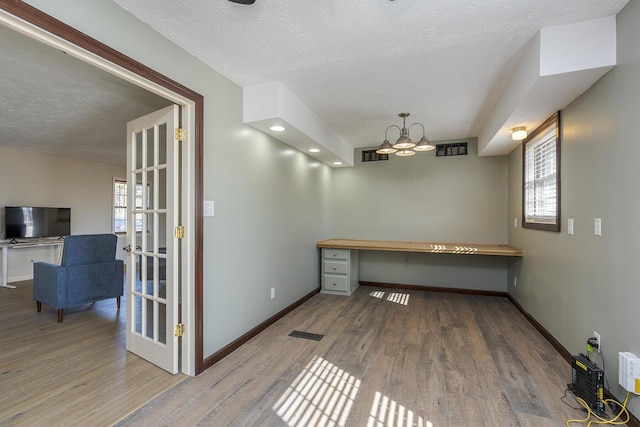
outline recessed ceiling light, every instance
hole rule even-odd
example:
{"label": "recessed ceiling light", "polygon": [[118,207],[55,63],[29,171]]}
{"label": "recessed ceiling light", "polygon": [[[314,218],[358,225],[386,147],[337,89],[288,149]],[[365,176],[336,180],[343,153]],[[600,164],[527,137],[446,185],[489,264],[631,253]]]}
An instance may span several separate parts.
{"label": "recessed ceiling light", "polygon": [[316,153],[320,152],[320,150],[316,148],[312,148],[308,150],[308,151],[312,153]]}
{"label": "recessed ceiling light", "polygon": [[340,166],[338,165],[342,165],[342,162],[338,161],[336,161],[332,163],[334,164],[332,165]]}
{"label": "recessed ceiling light", "polygon": [[275,125],[270,127],[270,130],[278,132],[281,132],[285,130],[286,129],[282,126],[278,125]]}

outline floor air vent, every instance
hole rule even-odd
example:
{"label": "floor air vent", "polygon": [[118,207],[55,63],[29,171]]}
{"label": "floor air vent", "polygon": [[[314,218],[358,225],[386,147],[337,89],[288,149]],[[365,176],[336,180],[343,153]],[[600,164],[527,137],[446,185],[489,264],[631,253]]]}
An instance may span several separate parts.
{"label": "floor air vent", "polygon": [[300,331],[294,331],[289,334],[289,336],[298,338],[302,338],[316,341],[320,341],[324,336],[325,335],[311,333]]}

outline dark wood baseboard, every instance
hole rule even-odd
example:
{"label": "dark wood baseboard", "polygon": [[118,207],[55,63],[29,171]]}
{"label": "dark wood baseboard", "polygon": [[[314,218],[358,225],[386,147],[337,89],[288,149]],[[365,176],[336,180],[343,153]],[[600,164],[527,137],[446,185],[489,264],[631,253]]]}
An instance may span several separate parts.
{"label": "dark wood baseboard", "polygon": [[411,290],[426,291],[435,292],[452,293],[474,295],[506,297],[507,293],[506,292],[482,290],[466,289],[452,288],[444,287],[424,286],[405,284],[379,282],[361,281],[358,283],[362,286],[383,287],[387,288]]}
{"label": "dark wood baseboard", "polygon": [[547,340],[570,365],[571,361],[571,353],[540,324],[536,319],[527,312],[513,296],[507,293],[507,297],[510,301],[520,312],[534,327],[539,332],[544,336]]}
{"label": "dark wood baseboard", "polygon": [[230,354],[252,338],[280,319],[311,298],[320,292],[320,288],[318,288],[309,293],[258,325],[215,353],[204,359],[204,369],[207,369]]}

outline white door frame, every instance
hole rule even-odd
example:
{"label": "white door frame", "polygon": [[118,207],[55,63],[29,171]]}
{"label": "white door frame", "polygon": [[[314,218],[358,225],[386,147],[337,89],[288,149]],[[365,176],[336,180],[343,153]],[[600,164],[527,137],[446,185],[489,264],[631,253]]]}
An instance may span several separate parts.
{"label": "white door frame", "polygon": [[182,184],[183,206],[181,214],[186,232],[183,242],[182,273],[181,282],[186,285],[182,287],[181,299],[182,305],[182,321],[185,325],[185,334],[182,338],[181,367],[181,373],[193,376],[196,374],[195,328],[195,215],[195,179],[194,175],[195,167],[195,102],[151,81],[131,71],[117,65],[97,55],[87,51],[61,38],[51,34],[39,27],[18,18],[4,10],[0,8],[0,23],[27,36],[60,50],[74,57],[121,78],[129,82],[167,99],[180,106],[182,111],[182,126],[186,131],[186,138],[182,145]]}

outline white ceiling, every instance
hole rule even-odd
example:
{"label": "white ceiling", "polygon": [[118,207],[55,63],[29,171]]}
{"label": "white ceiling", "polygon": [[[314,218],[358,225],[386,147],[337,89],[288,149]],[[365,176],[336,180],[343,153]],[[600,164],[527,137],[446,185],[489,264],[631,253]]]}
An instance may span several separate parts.
{"label": "white ceiling", "polygon": [[[388,124],[400,124],[398,112],[410,112],[412,121],[423,123],[431,140],[445,140],[479,136],[512,76],[527,43],[542,28],[616,15],[629,0],[258,0],[250,6],[219,0],[194,0],[187,2],[157,0],[152,3],[130,0],[114,1],[231,80],[244,87],[274,81],[280,82],[291,91],[323,121],[354,148],[380,145]],[[547,117],[539,117],[538,124]]]}
{"label": "white ceiling", "polygon": [[[114,0],[118,4],[242,87],[268,82],[280,82],[352,147],[368,147],[380,145],[386,126],[401,123],[397,113],[410,111],[412,120],[424,124],[430,140],[445,140],[479,136],[513,75],[526,44],[541,28],[616,15],[629,0],[322,0],[257,0],[251,7],[222,0],[156,1]],[[124,164],[125,123],[129,120],[169,104],[165,100],[47,46],[0,26],[0,109],[0,145]]]}

